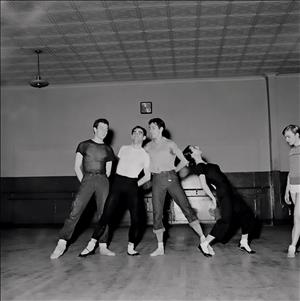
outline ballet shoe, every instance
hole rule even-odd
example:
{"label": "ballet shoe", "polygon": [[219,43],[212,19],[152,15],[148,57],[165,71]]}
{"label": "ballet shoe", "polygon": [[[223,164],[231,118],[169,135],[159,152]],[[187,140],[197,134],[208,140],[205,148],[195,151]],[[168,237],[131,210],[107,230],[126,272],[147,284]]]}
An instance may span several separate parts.
{"label": "ballet shoe", "polygon": [[241,249],[240,250],[247,252],[249,254],[255,254],[256,252],[255,251],[250,249],[251,250],[246,250],[248,249],[244,246],[240,244],[237,246]]}
{"label": "ballet shoe", "polygon": [[288,249],[287,257],[290,258],[294,258],[296,255],[295,256],[296,252],[296,248],[294,246],[290,245]]}
{"label": "ballet shoe", "polygon": [[203,248],[204,248],[206,247],[202,245],[204,244],[199,244],[198,248],[205,257],[212,257],[212,255],[208,253],[208,249],[206,253]]}
{"label": "ballet shoe", "polygon": [[213,256],[215,255],[214,249],[208,244],[208,246],[207,246],[209,254]]}
{"label": "ballet shoe", "polygon": [[130,254],[127,250],[127,255],[132,256],[138,256],[141,254],[139,252],[131,253]]}
{"label": "ballet shoe", "polygon": [[[86,248],[77,256],[82,257],[86,257],[92,255],[96,254],[95,253],[95,247],[94,249],[90,251]],[[88,252],[87,253],[83,253],[86,249]]]}
{"label": "ballet shoe", "polygon": [[67,241],[63,239],[59,239],[59,240],[55,249],[50,256],[51,259],[56,259],[63,255],[66,250],[67,246]]}
{"label": "ballet shoe", "polygon": [[116,254],[110,250],[105,246],[104,247],[102,246],[99,247],[99,252],[101,255],[110,256],[116,256]]}
{"label": "ballet shoe", "polygon": [[151,257],[162,256],[164,255],[164,248],[158,248],[150,254]]}

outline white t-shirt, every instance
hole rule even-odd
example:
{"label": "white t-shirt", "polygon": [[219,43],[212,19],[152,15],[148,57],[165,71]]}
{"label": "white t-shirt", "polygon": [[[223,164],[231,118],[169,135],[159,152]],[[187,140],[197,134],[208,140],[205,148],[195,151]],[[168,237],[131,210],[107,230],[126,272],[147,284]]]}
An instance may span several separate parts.
{"label": "white t-shirt", "polygon": [[142,147],[138,148],[137,148],[132,145],[125,145],[120,148],[118,155],[119,159],[119,161],[117,167],[116,173],[122,176],[125,176],[131,178],[137,178],[139,174],[144,168],[148,169],[150,164],[150,159],[148,154]]}

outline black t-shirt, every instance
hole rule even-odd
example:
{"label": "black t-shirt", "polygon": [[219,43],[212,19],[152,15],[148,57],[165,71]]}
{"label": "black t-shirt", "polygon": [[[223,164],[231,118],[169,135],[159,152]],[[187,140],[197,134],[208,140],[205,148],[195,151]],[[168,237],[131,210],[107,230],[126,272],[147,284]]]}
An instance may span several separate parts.
{"label": "black t-shirt", "polygon": [[97,143],[90,139],[79,143],[76,151],[83,155],[83,173],[92,172],[96,172],[105,173],[106,162],[115,160],[115,156],[113,151],[111,147],[103,143]]}
{"label": "black t-shirt", "polygon": [[231,190],[231,186],[225,174],[221,171],[219,166],[215,164],[209,163],[200,163],[195,166],[192,167],[192,170],[195,174],[200,175],[202,174],[205,175],[207,184],[210,186],[213,185],[216,187],[217,193],[224,192],[230,192]]}

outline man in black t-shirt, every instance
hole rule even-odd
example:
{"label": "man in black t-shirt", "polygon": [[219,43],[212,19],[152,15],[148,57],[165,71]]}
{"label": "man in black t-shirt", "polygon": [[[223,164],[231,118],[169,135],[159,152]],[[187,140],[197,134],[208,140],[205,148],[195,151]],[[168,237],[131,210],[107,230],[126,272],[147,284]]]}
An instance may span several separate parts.
{"label": "man in black t-shirt", "polygon": [[[114,159],[114,153],[111,147],[105,144],[103,140],[107,135],[109,127],[109,122],[105,119],[98,119],[93,123],[94,138],[81,142],[76,149],[75,166],[75,172],[80,184],[79,190],[71,207],[71,211],[62,228],[59,235],[59,239],[56,247],[50,257],[52,259],[57,259],[65,252],[67,243],[71,238],[77,223],[80,217],[93,194],[95,194],[97,206],[97,219],[99,219],[102,213],[105,201],[108,195],[109,189],[109,182],[108,178],[111,172],[112,162]],[[113,256],[116,255],[107,248],[107,230],[100,240],[100,253],[104,255]]]}

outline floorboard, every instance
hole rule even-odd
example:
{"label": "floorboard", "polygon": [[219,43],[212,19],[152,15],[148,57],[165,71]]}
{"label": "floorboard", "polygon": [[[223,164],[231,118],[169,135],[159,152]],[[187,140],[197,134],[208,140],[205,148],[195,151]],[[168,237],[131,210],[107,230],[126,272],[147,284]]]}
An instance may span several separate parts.
{"label": "floorboard", "polygon": [[300,253],[294,259],[286,258],[286,251],[290,238],[291,226],[265,226],[259,239],[253,241],[252,246],[258,253],[251,255],[238,250],[239,233],[228,244],[215,244],[216,255],[212,258],[206,258],[197,250],[198,238],[187,225],[177,225],[170,228],[165,255],[153,258],[148,255],[156,248],[155,238],[150,227],[146,231],[142,241],[137,248],[141,256],[131,257],[126,254],[128,227],[118,228],[115,232],[110,248],[117,253],[117,257],[107,257],[96,254],[87,258],[79,258],[78,255],[90,237],[92,229],[88,228],[70,247],[64,255],[57,260],[50,260],[49,255],[55,246],[58,229],[48,228],[14,228],[1,230],[1,300],[47,300],[51,301],[70,300],[220,300],[300,300]]}

